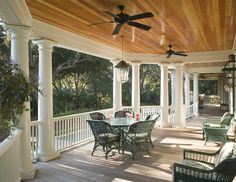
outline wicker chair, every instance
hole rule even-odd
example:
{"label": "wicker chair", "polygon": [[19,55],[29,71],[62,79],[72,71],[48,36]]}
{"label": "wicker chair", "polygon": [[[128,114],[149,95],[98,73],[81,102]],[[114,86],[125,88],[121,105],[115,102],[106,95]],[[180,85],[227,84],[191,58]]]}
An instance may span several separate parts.
{"label": "wicker chair", "polygon": [[[228,126],[229,128],[232,119],[233,117],[227,112],[220,118],[206,118],[206,119],[203,123],[203,128],[206,127],[219,127],[219,128],[223,126]],[[205,139],[205,132],[203,129],[203,139]]]}
{"label": "wicker chair", "polygon": [[89,113],[90,117],[94,120],[105,120],[106,119],[105,115],[99,112],[92,112],[94,113]]}
{"label": "wicker chair", "polygon": [[228,126],[224,125],[219,126],[221,127],[216,126],[218,127],[210,126],[204,126],[203,129],[205,135],[204,139],[205,137],[205,146],[208,141],[214,142],[220,142],[224,143],[228,140],[227,139]]}
{"label": "wicker chair", "polygon": [[146,117],[145,121],[154,120],[154,122],[153,122],[151,127],[150,130],[148,137],[148,143],[150,143],[152,147],[153,148],[154,148],[153,141],[152,143],[151,137],[151,133],[154,127],[156,122],[160,116],[160,114],[150,114]]}
{"label": "wicker chair", "polygon": [[148,147],[148,142],[149,136],[151,129],[152,126],[155,121],[153,120],[143,122],[143,121],[136,122],[130,125],[128,130],[123,130],[124,137],[123,146],[123,150],[124,148],[126,149],[132,153],[132,159],[134,159],[136,153],[140,151],[142,147],[145,147],[146,152],[150,155]]}
{"label": "wicker chair", "polygon": [[120,136],[119,132],[117,132],[113,131],[110,125],[106,122],[98,120],[87,120],[93,133],[95,141],[92,153],[91,152],[91,156],[96,150],[98,146],[102,146],[105,153],[105,157],[107,160],[107,156],[109,152],[113,149],[118,149],[119,153],[120,151]]}
{"label": "wicker chair", "polygon": [[120,110],[121,111],[116,111],[115,114],[115,118],[122,117],[127,117],[126,114],[127,113],[134,115],[132,111],[128,111]]}
{"label": "wicker chair", "polygon": [[173,182],[232,182],[236,174],[236,167],[235,169],[236,163],[236,147],[234,142],[228,142],[221,148],[217,152],[213,153],[208,153],[196,151],[188,150],[184,150],[184,160],[180,163],[174,163],[173,170]]}

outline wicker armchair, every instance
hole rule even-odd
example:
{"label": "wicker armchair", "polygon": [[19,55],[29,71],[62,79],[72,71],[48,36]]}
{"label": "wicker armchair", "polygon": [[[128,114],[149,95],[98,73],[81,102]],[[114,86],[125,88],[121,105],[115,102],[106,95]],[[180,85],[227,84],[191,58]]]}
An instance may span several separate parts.
{"label": "wicker armchair", "polygon": [[105,120],[106,119],[105,115],[99,112],[92,112],[94,113],[89,113],[90,117],[94,120]]}
{"label": "wicker armchair", "polygon": [[109,152],[113,149],[118,149],[118,152],[120,152],[120,136],[119,132],[117,132],[113,131],[110,125],[106,122],[98,120],[87,120],[93,133],[95,141],[92,153],[91,152],[91,156],[96,150],[98,146],[102,146],[105,153],[105,157],[107,160],[107,156]]}
{"label": "wicker armchair", "polygon": [[[206,127],[219,127],[219,128],[223,126],[225,126],[229,127],[232,119],[233,117],[227,112],[220,118],[206,118],[206,119],[203,123],[203,128]],[[203,139],[205,139],[205,132],[203,129]]]}
{"label": "wicker armchair", "polygon": [[150,121],[142,121],[136,122],[130,125],[128,131],[127,130],[123,130],[124,137],[123,146],[123,147],[132,153],[132,159],[134,159],[136,153],[140,151],[141,151],[142,147],[144,147],[147,153],[150,155],[148,147],[148,143],[149,137],[153,123],[156,121],[152,120],[148,120]]}
{"label": "wicker armchair", "polygon": [[151,134],[156,122],[160,116],[160,114],[150,114],[146,117],[145,121],[154,120],[154,122],[153,122],[151,127],[150,130],[148,137],[148,144],[149,142],[154,149],[154,147],[153,143],[151,139]]}
{"label": "wicker armchair", "polygon": [[217,152],[213,153],[208,153],[196,151],[188,150],[184,150],[184,160],[180,163],[174,163],[173,170],[173,182],[232,182],[236,174],[236,150],[235,143],[231,142],[228,142],[221,148]]}
{"label": "wicker armchair", "polygon": [[122,117],[127,117],[126,113],[128,113],[134,115],[132,111],[128,111],[120,110],[121,111],[116,111],[115,114],[115,118]]}
{"label": "wicker armchair", "polygon": [[205,126],[204,125],[203,130],[205,134],[205,146],[208,141],[214,142],[220,142],[225,143],[227,141],[227,137],[228,127],[229,126],[223,125],[219,127],[217,126],[218,127],[210,126]]}

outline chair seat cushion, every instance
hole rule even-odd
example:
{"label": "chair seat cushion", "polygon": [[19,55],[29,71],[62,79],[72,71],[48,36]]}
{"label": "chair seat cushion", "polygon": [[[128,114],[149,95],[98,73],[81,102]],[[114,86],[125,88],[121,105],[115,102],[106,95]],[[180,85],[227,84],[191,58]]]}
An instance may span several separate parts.
{"label": "chair seat cushion", "polygon": [[136,143],[140,143],[145,142],[148,135],[148,133],[142,133],[134,134],[132,133],[127,135],[130,137],[127,137],[127,140],[133,140],[131,141],[135,140]]}
{"label": "chair seat cushion", "polygon": [[210,170],[214,168],[214,165],[209,164],[197,161],[185,159],[181,162],[181,164],[192,167],[204,170]]}
{"label": "chair seat cushion", "polygon": [[104,138],[108,139],[107,138],[110,140],[115,140],[120,136],[118,134],[108,133],[102,133],[104,134],[100,134],[98,135],[100,139],[106,139]]}

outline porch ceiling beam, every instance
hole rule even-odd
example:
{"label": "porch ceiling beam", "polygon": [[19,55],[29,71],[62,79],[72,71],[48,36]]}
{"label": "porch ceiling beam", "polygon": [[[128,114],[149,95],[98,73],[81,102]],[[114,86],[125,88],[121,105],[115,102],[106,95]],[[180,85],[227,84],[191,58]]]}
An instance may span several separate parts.
{"label": "porch ceiling beam", "polygon": [[196,68],[190,68],[187,70],[191,73],[224,73],[222,71],[223,67],[198,67]]}
{"label": "porch ceiling beam", "polygon": [[61,47],[72,50],[89,54],[107,59],[113,59],[121,57],[121,51],[102,44],[86,38],[80,36],[61,29],[51,25],[42,22],[37,20],[33,20],[32,25],[32,29],[34,33],[32,39],[46,38],[52,40],[56,41],[59,47]]}

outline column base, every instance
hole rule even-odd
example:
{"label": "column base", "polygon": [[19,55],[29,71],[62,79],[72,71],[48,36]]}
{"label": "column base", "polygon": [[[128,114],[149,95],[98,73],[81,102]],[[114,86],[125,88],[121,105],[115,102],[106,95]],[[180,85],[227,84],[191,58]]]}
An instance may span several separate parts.
{"label": "column base", "polygon": [[49,154],[43,155],[39,154],[39,161],[43,161],[44,162],[49,161],[53,159],[58,158],[60,155],[60,153],[55,151],[55,152]]}
{"label": "column base", "polygon": [[161,123],[161,127],[160,125],[161,128],[166,128],[170,127],[169,123],[164,122],[166,123]]}
{"label": "column base", "polygon": [[173,124],[172,127],[175,128],[186,128],[186,124],[180,123],[175,123],[177,124]]}
{"label": "column base", "polygon": [[21,180],[27,180],[34,179],[35,174],[36,172],[36,168],[32,167],[33,168],[28,171],[21,171],[20,176],[21,174]]}

